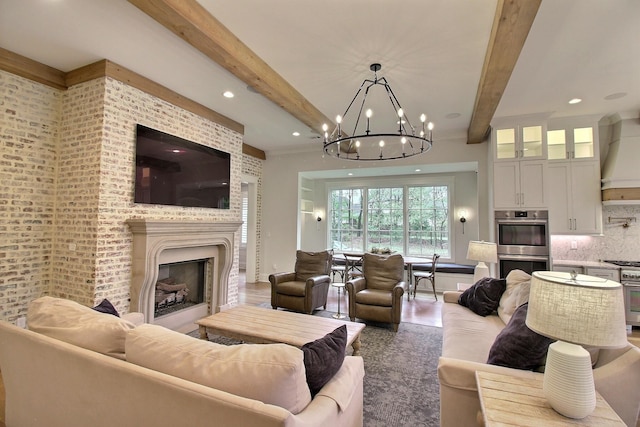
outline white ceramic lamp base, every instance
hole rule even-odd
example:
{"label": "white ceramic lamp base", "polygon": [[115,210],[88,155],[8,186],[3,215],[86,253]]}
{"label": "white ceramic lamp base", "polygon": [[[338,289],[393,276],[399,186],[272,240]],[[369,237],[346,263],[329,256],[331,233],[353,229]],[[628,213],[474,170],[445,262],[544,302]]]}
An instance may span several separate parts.
{"label": "white ceramic lamp base", "polygon": [[590,354],[581,346],[561,341],[557,341],[549,346],[546,363],[543,384],[543,392],[549,403],[557,412],[567,417],[579,419],[587,416],[593,412],[596,404],[595,391]]}
{"label": "white ceramic lamp base", "polygon": [[475,284],[478,280],[479,280],[485,277],[490,277],[490,274],[488,266],[483,262],[478,262],[474,270],[474,275],[473,279]]}

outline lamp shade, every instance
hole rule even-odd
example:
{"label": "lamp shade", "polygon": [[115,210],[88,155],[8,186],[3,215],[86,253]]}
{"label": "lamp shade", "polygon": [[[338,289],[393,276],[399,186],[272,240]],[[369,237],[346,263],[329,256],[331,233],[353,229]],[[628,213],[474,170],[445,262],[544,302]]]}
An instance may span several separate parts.
{"label": "lamp shade", "polygon": [[532,275],[526,324],[531,330],[551,338],[575,344],[605,348],[613,348],[625,346],[627,342],[623,289],[621,284],[613,281],[591,276],[561,272],[538,271]]}
{"label": "lamp shade", "polygon": [[470,241],[468,247],[467,258],[474,261],[484,262],[497,263],[497,247],[496,243],[480,241]]}

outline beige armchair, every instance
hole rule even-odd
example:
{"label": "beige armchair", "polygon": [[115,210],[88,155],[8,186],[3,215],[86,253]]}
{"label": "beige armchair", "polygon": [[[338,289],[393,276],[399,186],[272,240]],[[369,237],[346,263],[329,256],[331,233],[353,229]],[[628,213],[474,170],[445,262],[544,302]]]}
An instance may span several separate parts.
{"label": "beige armchair", "polygon": [[310,314],[319,307],[326,309],[328,291],[331,282],[330,275],[331,271],[332,257],[330,251],[308,252],[298,250],[296,254],[296,264],[293,272],[270,274],[269,279],[271,286],[271,303],[273,310],[279,307]]}
{"label": "beige armchair", "polygon": [[404,269],[404,261],[402,255],[396,254],[387,256],[365,253],[363,263],[363,269],[364,277],[353,278],[347,282],[346,287],[348,293],[349,317],[353,321],[357,318],[393,324],[392,325],[395,332],[401,320],[403,295],[407,288],[407,283],[403,281]]}

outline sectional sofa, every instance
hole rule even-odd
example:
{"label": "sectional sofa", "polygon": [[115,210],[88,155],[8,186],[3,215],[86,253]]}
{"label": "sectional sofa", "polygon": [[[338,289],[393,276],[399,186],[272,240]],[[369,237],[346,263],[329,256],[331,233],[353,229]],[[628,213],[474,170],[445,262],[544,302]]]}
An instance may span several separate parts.
{"label": "sectional sofa", "polygon": [[[500,298],[498,310],[484,317],[457,303],[462,292],[445,292],[442,310],[443,336],[442,355],[439,360],[437,372],[440,386],[440,421],[442,427],[477,426],[477,417],[480,407],[475,375],[476,371],[497,372],[508,375],[522,377],[544,375],[541,373],[487,364],[491,348],[498,335],[505,327],[518,307],[528,301],[530,275],[518,270],[510,273],[506,280],[506,289]],[[628,426],[636,426],[640,405],[640,349],[628,343],[625,348],[592,350],[593,370],[596,389],[607,401]]]}
{"label": "sectional sofa", "polygon": [[127,320],[98,312],[70,301],[45,297],[35,314],[30,306],[28,317],[29,327],[38,331],[22,329],[6,322],[0,322],[0,361],[6,393],[6,425],[11,426],[94,426],[216,426],[363,426],[363,361],[361,357],[347,356],[338,371],[314,397],[306,383],[302,350],[285,344],[224,346],[201,340],[154,325],[137,325]]}

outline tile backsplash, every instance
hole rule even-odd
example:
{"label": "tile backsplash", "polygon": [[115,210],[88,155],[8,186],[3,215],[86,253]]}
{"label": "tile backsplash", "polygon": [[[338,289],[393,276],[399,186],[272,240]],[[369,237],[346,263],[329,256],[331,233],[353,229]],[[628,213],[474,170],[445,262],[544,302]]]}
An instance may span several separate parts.
{"label": "tile backsplash", "polygon": [[[606,260],[617,260],[640,261],[640,205],[615,205],[611,206],[603,206],[603,236],[551,236],[552,259],[559,260],[593,261]],[[628,227],[623,227],[624,223],[613,218],[636,218],[630,221]],[[571,243],[575,242],[576,249],[571,249]]]}

